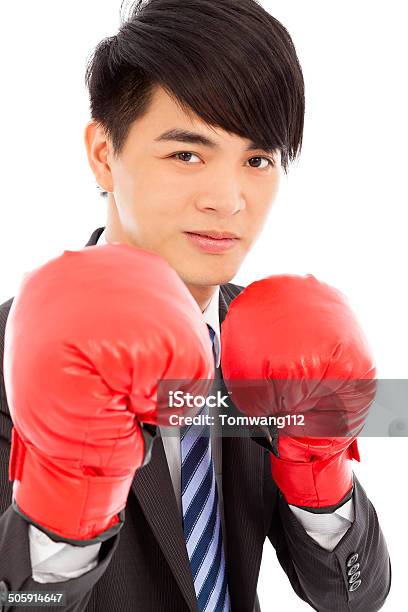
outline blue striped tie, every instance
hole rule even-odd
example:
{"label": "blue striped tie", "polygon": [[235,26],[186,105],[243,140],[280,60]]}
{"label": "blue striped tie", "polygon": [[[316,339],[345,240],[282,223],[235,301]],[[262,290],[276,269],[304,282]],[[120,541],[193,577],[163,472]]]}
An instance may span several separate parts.
{"label": "blue striped tie", "polygon": [[[200,612],[229,612],[230,608],[220,516],[217,487],[211,450],[210,425],[193,425],[186,427],[182,427],[180,432],[181,448],[181,490],[184,534]],[[208,407],[204,405],[199,414],[208,414]],[[214,330],[208,326],[211,339],[214,344]]]}

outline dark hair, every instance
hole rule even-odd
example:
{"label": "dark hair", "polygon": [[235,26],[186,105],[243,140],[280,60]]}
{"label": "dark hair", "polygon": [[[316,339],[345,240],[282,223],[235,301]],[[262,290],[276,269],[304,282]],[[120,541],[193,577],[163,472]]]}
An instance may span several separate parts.
{"label": "dark hair", "polygon": [[209,126],[218,127],[258,143],[261,149],[278,148],[281,152],[281,163],[286,174],[289,162],[297,157],[301,150],[305,108],[303,75],[291,37],[283,25],[266,11],[257,0],[138,0],[132,5],[128,18],[122,19],[118,33],[99,42],[88,61],[85,82],[89,90],[91,115],[104,129],[112,144],[114,156],[121,153],[132,123],[147,112],[156,87],[160,85],[180,106],[188,115],[192,110]]}

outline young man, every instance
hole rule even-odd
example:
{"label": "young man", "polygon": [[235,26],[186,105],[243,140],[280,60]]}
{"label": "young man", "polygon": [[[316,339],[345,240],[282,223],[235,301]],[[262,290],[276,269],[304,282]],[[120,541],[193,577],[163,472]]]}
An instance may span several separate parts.
{"label": "young man", "polygon": [[[303,78],[293,44],[287,30],[254,0],[154,0],[138,2],[117,35],[102,41],[94,52],[87,73],[92,118],[84,131],[89,164],[108,204],[107,225],[94,231],[87,245],[121,242],[157,253],[176,271],[202,311],[207,324],[212,328],[218,384],[224,389],[220,367],[220,326],[231,302],[243,288],[230,283],[263,228],[278,191],[280,173],[300,153],[304,118]],[[126,520],[120,532],[105,541],[79,546],[49,538],[38,525],[28,524],[13,508],[7,473],[12,425],[2,380],[0,435],[1,468],[0,587],[6,590],[64,590],[72,611],[104,610],[249,612],[259,609],[256,588],[264,541],[268,536],[296,593],[314,609],[324,612],[374,612],[382,607],[390,586],[389,556],[374,508],[356,478],[352,499],[330,513],[311,513],[286,503],[272,478],[268,450],[246,437],[213,438],[206,455],[214,466],[218,496],[215,513],[222,526],[216,540],[222,554],[211,556],[211,537],[198,569],[193,571],[193,559],[183,529],[185,514],[182,481],[183,447],[179,437],[163,435],[155,439],[150,462],[135,475],[126,505]],[[12,301],[1,306],[1,338]]]}

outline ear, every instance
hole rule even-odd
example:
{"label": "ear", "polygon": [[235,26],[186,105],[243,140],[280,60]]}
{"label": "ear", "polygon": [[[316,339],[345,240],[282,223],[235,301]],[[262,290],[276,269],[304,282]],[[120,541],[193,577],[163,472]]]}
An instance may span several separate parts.
{"label": "ear", "polygon": [[112,173],[108,161],[109,143],[104,128],[93,119],[86,124],[84,132],[84,140],[89,164],[98,185],[106,192],[113,192],[113,188]]}

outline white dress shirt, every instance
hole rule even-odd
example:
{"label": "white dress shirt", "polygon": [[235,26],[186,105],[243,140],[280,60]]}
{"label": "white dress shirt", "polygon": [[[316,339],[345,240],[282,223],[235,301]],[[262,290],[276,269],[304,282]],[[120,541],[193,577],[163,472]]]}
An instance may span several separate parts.
{"label": "white dress shirt", "polygon": [[[61,542],[54,542],[44,533],[33,525],[28,525],[32,578],[39,583],[54,583],[78,577],[94,568],[98,562],[98,555],[101,543],[97,543],[84,547],[76,546]],[[335,512],[328,514],[314,514],[294,506],[289,506],[310,537],[314,539],[320,546],[328,550],[332,551],[354,521],[354,513],[353,500],[351,499]],[[174,427],[172,435],[166,435],[165,428],[161,428],[161,435],[176,498],[181,514],[181,487],[180,483],[181,473],[180,444],[179,436],[174,433]],[[215,292],[203,314],[204,320],[215,332],[214,343],[216,368],[219,368],[221,351],[220,336],[219,307],[219,286]],[[215,436],[212,436],[212,445],[214,453],[214,464],[218,462],[217,479],[219,489],[221,489],[221,468],[220,445],[215,445]],[[104,230],[99,239],[98,244],[107,244]],[[223,508],[220,507],[222,522],[224,522]],[[222,494],[219,502],[222,506]]]}

